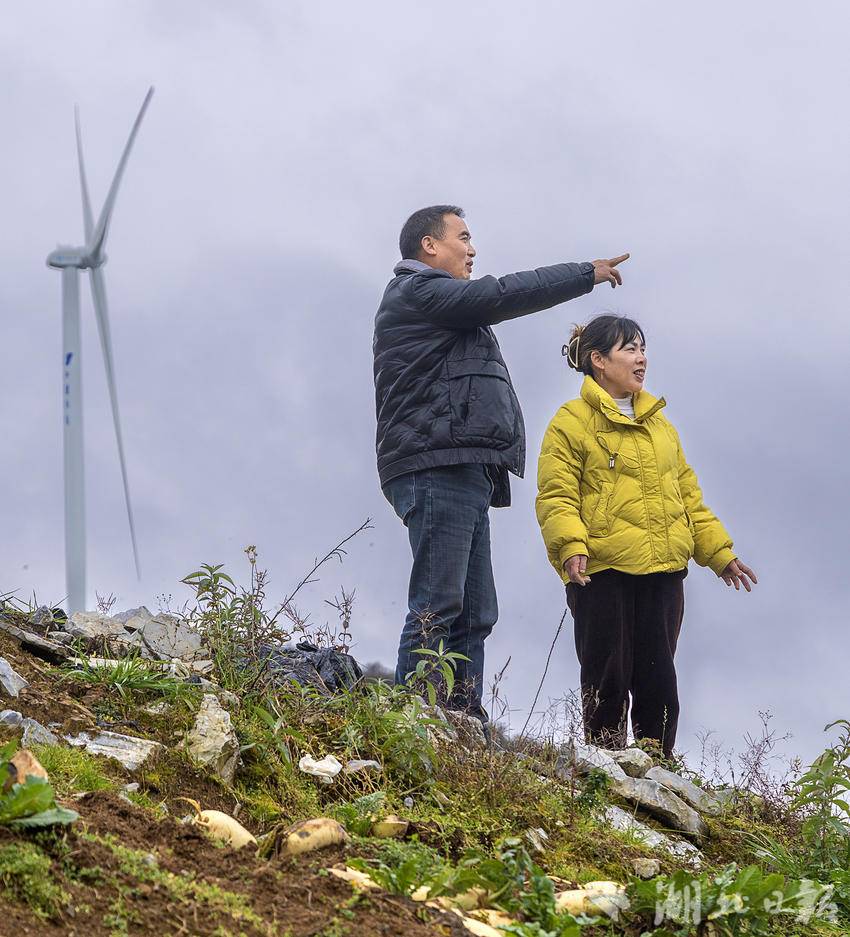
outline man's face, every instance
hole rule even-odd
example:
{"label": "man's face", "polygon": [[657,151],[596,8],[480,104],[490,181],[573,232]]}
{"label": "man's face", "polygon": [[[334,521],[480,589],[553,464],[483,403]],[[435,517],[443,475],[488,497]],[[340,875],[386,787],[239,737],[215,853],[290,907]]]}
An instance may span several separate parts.
{"label": "man's face", "polygon": [[443,216],[445,227],[445,235],[439,239],[429,236],[422,239],[421,259],[430,266],[444,270],[456,278],[470,279],[476,252],[472,244],[469,230],[464,220],[455,214],[448,214]]}

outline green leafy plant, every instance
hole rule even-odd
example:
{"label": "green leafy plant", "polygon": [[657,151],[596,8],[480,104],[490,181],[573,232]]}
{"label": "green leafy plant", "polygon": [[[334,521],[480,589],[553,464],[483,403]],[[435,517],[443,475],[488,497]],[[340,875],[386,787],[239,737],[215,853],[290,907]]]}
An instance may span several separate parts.
{"label": "green leafy plant", "polygon": [[290,634],[275,627],[265,607],[265,592],[266,572],[257,568],[255,547],[249,546],[245,551],[249,561],[251,571],[249,588],[239,588],[230,575],[225,572],[223,565],[202,564],[200,568],[184,577],[182,582],[195,592],[195,606],[188,611],[187,620],[200,632],[211,652],[216,676],[220,683],[227,688],[240,692],[256,684],[263,670],[261,645],[273,637],[277,640],[287,641]]}
{"label": "green leafy plant", "polygon": [[643,921],[650,920],[656,925],[677,925],[677,930],[655,930],[650,933],[657,936],[686,937],[694,933],[708,933],[708,926],[716,937],[737,937],[744,934],[774,934],[778,916],[801,923],[834,917],[834,909],[830,901],[832,889],[806,879],[788,881],[780,874],[766,874],[754,864],[740,869],[734,862],[717,874],[703,873],[697,875],[684,871],[646,881],[635,880],[626,888],[630,903],[629,917],[639,916]]}
{"label": "green leafy plant", "polygon": [[802,825],[802,832],[808,846],[813,850],[816,864],[823,871],[838,866],[846,868],[850,865],[850,790],[850,721],[838,720],[826,726],[824,732],[840,725],[841,731],[838,740],[821,754],[800,778],[794,806],[809,814]]}
{"label": "green leafy plant", "polygon": [[609,788],[609,776],[603,771],[599,769],[591,769],[583,781],[579,792],[575,799],[575,806],[582,812],[589,815],[606,802],[606,795]]}
{"label": "green leafy plant", "polygon": [[266,593],[268,573],[257,565],[258,547],[250,545],[244,549],[250,568],[250,580],[247,587],[239,586],[220,564],[203,564],[180,581],[194,591],[195,604],[184,612],[187,621],[199,630],[211,651],[216,679],[223,686],[240,694],[261,695],[267,681],[268,645],[288,642],[297,632],[325,646],[339,646],[344,650],[351,644],[350,624],[354,593],[343,590],[341,598],[328,603],[338,610],[340,621],[337,632],[325,627],[313,628],[295,606],[294,600],[302,588],[316,581],[316,572],[333,558],[341,562],[347,554],[345,545],[363,531],[372,528],[369,518],[321,558],[316,558],[310,570],[273,610],[269,608]]}
{"label": "green leafy plant", "polygon": [[367,874],[387,891],[408,896],[421,887],[427,887],[429,897],[458,895],[474,888],[486,893],[487,903],[523,920],[505,931],[522,937],[578,937],[581,927],[580,922],[570,914],[557,911],[552,880],[532,861],[519,839],[510,838],[503,841],[496,856],[477,849],[467,850],[455,866],[447,862],[431,849],[417,843],[401,843],[383,851],[381,858],[371,860],[353,859],[350,864]]}
{"label": "green leafy plant", "polygon": [[844,918],[850,918],[850,809],[850,721],[838,720],[826,726],[824,732],[840,726],[839,738],[819,756],[794,784],[790,809],[803,817],[799,837],[789,845],[767,832],[750,834],[748,840],[756,857],[767,863],[769,867],[788,876],[812,878],[834,889],[833,900]]}
{"label": "green leafy plant", "polygon": [[423,885],[429,887],[429,894],[433,897],[447,892],[437,887],[437,882],[446,875],[447,865],[435,851],[426,846],[416,843],[387,844],[382,851],[381,857],[373,860],[356,859],[350,860],[349,864],[367,874],[386,891],[395,894],[409,896]]}
{"label": "green leafy plant", "polygon": [[431,706],[436,706],[439,698],[442,702],[451,698],[455,684],[455,673],[458,660],[469,661],[468,657],[458,652],[446,651],[444,641],[440,639],[437,649],[427,648],[419,648],[413,652],[421,656],[414,670],[406,675],[406,682],[417,691],[425,692]]}
{"label": "green leafy plant", "polygon": [[[28,775],[23,782],[16,782],[0,795],[0,824],[18,828],[29,827],[41,827],[59,824],[68,824],[79,818],[77,812],[57,806],[52,787],[45,779]],[[12,740],[0,748],[0,789],[5,788],[13,769],[10,760],[19,746],[17,740]]]}
{"label": "green leafy plant", "polygon": [[365,795],[350,802],[346,802],[336,805],[333,812],[349,833],[360,836],[366,836],[370,833],[372,824],[382,810],[386,802],[386,794],[383,790]]}
{"label": "green leafy plant", "polygon": [[349,693],[342,693],[328,701],[327,706],[345,715],[341,733],[342,741],[354,757],[376,758],[403,784],[412,789],[427,784],[435,768],[437,756],[428,731],[442,724],[428,713],[420,700],[404,687],[390,687],[380,682],[365,685]]}
{"label": "green leafy plant", "polygon": [[[259,704],[254,707],[254,713],[267,730],[272,739],[274,749],[284,762],[291,765],[295,761],[294,754],[296,745],[306,749],[306,739],[304,734],[293,727],[290,721],[282,711],[278,700],[271,698],[265,701],[268,708]],[[243,751],[256,745],[246,746]]]}

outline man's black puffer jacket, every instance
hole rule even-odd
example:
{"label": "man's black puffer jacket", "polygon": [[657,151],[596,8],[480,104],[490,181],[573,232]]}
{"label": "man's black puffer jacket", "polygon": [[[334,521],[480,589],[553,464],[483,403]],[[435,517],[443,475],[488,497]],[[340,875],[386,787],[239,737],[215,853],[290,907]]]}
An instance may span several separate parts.
{"label": "man's black puffer jacket", "polygon": [[463,280],[414,260],[402,260],[395,268],[376,315],[373,345],[377,419],[377,458],[381,485],[400,475],[424,468],[463,463],[479,463],[502,468],[503,483],[495,488],[493,506],[509,504],[506,469],[522,478],[525,465],[525,431],[521,409],[491,325],[551,307],[591,291],[595,282],[592,263],[563,263],[505,276]]}

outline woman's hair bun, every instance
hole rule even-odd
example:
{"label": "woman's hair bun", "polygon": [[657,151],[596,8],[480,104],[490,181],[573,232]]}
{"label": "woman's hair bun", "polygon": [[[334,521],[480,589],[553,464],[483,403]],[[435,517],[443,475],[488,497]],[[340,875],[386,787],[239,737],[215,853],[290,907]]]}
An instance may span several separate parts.
{"label": "woman's hair bun", "polygon": [[576,371],[580,370],[579,363],[579,353],[580,339],[585,326],[575,323],[569,340],[562,348],[562,353],[566,358],[568,366]]}

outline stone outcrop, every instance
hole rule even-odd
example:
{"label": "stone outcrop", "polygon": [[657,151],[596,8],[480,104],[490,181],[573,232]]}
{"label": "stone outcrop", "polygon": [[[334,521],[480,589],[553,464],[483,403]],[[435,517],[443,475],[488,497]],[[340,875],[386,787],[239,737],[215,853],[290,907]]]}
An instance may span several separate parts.
{"label": "stone outcrop", "polygon": [[625,832],[629,832],[651,849],[662,850],[677,859],[695,868],[700,867],[702,855],[698,848],[686,840],[672,838],[656,830],[639,820],[631,813],[620,807],[611,805],[606,808],[603,815],[605,821],[615,829]]}
{"label": "stone outcrop", "polygon": [[708,835],[707,825],[698,812],[670,790],[656,781],[646,778],[633,778],[628,776],[623,780],[614,780],[610,782],[609,789],[618,796],[658,818],[667,826],[701,840]]}
{"label": "stone outcrop", "polygon": [[18,697],[19,693],[29,685],[27,680],[15,671],[10,664],[5,658],[0,657],[0,686],[5,694],[13,698]]}
{"label": "stone outcrop", "polygon": [[720,809],[720,801],[673,772],[653,765],[650,757],[638,748],[611,751],[572,740],[563,746],[555,773],[563,779],[573,775],[586,775],[595,769],[607,775],[611,792],[636,807],[654,816],[670,828],[684,833],[700,841],[708,835],[708,827],[700,814],[715,815]]}
{"label": "stone outcrop", "polygon": [[659,766],[654,766],[649,769],[645,776],[661,784],[679,796],[700,813],[711,816],[721,815],[723,808],[722,798],[704,790],[686,779],[670,771]]}
{"label": "stone outcrop", "polygon": [[233,727],[229,712],[223,708],[215,695],[205,694],[195,720],[193,727],[186,735],[185,742],[187,752],[193,761],[202,766],[210,768],[220,779],[229,784],[233,782],[239,757],[239,743]]}
{"label": "stone outcrop", "polygon": [[603,771],[612,781],[627,781],[628,775],[617,763],[609,752],[596,746],[581,744],[571,740],[563,746],[556,767],[556,775],[565,780],[570,774],[587,775],[593,770]]}
{"label": "stone outcrop", "polygon": [[82,748],[90,754],[108,757],[118,761],[129,771],[135,771],[150,758],[163,751],[164,747],[160,743],[108,731],[92,733],[84,731],[75,736],[66,736],[65,739],[70,745]]}
{"label": "stone outcrop", "polygon": [[636,747],[632,747],[620,750],[612,750],[610,754],[614,761],[631,777],[644,777],[653,766],[652,758],[645,752],[641,749]]}
{"label": "stone outcrop", "polygon": [[[110,656],[122,657],[137,654],[145,659],[163,661],[179,660],[189,664],[209,658],[203,646],[200,634],[175,615],[161,613],[153,616],[145,606],[112,616],[94,612],[76,612],[65,625],[62,630],[72,638],[83,642],[91,650],[107,651]],[[60,641],[58,636],[61,632],[53,631],[54,640]]]}

